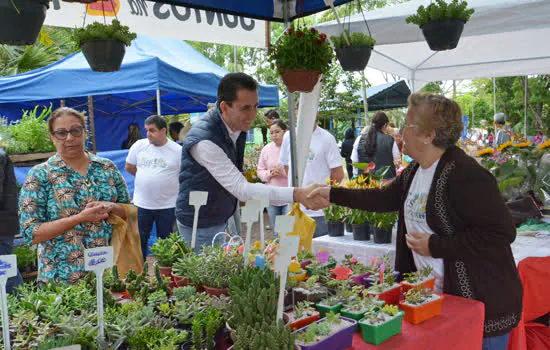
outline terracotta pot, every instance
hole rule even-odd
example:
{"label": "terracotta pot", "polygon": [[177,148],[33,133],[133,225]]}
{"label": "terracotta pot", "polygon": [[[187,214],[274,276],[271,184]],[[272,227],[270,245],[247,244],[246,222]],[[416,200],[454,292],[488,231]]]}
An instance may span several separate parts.
{"label": "terracotta pot", "polygon": [[299,69],[294,70],[289,70],[280,72],[282,79],[289,92],[311,92],[319,80],[320,72],[316,71],[307,70]]}
{"label": "terracotta pot", "polygon": [[415,325],[423,322],[433,317],[441,314],[441,312],[443,297],[442,295],[437,294],[439,298],[428,303],[416,306],[405,304],[405,300],[400,302],[400,308],[405,311],[405,315],[404,319],[410,323]]}
{"label": "terracotta pot", "polygon": [[185,276],[181,276],[175,275],[172,271],[171,276],[171,277],[174,282],[176,287],[184,287],[190,285],[192,285],[191,281],[186,277]]}
{"label": "terracotta pot", "polygon": [[159,267],[160,273],[162,277],[170,277],[171,279],[172,273],[172,268],[171,266],[165,267],[167,266],[160,266],[159,264]]}
{"label": "terracotta pot", "polygon": [[209,287],[205,285],[202,285],[202,286],[207,294],[214,296],[226,295],[227,297],[228,293],[228,290],[226,289],[222,289]]}

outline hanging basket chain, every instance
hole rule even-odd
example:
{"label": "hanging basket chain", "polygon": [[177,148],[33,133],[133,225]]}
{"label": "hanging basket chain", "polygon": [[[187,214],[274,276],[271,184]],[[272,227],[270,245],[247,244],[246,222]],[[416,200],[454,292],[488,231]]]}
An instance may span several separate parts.
{"label": "hanging basket chain", "polygon": [[360,1],[358,0],[357,3],[359,12],[361,13],[367,28],[369,35],[370,36],[372,37],[371,31],[363,11],[362,8]]}

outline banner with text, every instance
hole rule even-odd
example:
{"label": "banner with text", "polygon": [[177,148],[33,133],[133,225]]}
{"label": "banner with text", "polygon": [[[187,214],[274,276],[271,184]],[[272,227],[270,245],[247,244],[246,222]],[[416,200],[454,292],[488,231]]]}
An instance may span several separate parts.
{"label": "banner with text", "polygon": [[265,47],[265,25],[264,21],[237,16],[171,5],[143,0],[114,0],[102,1],[86,5],[79,3],[70,3],[59,0],[53,0],[47,13],[45,25],[74,28],[82,27],[83,23],[110,21],[116,16],[123,25],[129,26],[130,30],[139,34],[150,36],[167,37],[177,39],[199,41],[253,47]]}

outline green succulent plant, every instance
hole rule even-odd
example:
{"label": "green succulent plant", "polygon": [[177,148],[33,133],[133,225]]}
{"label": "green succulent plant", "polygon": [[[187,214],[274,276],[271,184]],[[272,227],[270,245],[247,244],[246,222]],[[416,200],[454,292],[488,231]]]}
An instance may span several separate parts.
{"label": "green succulent plant", "polygon": [[468,4],[466,1],[452,0],[452,2],[448,3],[442,0],[436,0],[426,7],[422,5],[418,8],[416,14],[406,18],[406,23],[412,23],[420,26],[426,23],[440,20],[451,19],[456,19],[468,22],[471,16],[476,11],[473,9],[467,9]]}
{"label": "green succulent plant", "polygon": [[88,25],[84,28],[76,28],[73,33],[73,39],[78,46],[82,42],[92,40],[117,40],[123,42],[126,46],[130,46],[132,40],[136,39],[137,35],[129,30],[129,26],[124,26],[116,19],[109,24],[104,24],[100,22],[95,22]]}
{"label": "green succulent plant", "polygon": [[331,36],[331,40],[336,50],[337,49],[348,46],[347,42],[345,37],[349,38],[350,46],[367,46],[373,48],[377,41],[369,35],[361,32],[354,32],[350,34],[349,30],[344,30],[345,33],[337,36]]}

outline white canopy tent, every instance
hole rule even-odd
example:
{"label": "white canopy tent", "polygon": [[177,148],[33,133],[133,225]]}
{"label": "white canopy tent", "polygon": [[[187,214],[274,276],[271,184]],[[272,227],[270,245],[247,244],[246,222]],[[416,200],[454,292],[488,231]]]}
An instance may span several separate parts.
{"label": "white canopy tent", "polygon": [[[550,6],[550,0],[468,0],[469,6],[477,10],[465,27],[458,46],[455,50],[436,52],[430,50],[419,27],[405,22],[406,17],[415,13],[419,5],[430,5],[430,0],[413,0],[402,4],[364,13],[373,36],[377,42],[369,62],[368,66],[381,71],[394,74],[409,80],[413,92],[418,90],[427,83],[434,81],[469,79],[487,77],[510,76],[550,73]],[[368,32],[362,15],[358,14],[344,20],[349,23],[350,32]],[[341,34],[336,20],[315,26],[321,31],[329,35]],[[344,27],[348,29],[348,23],[344,23]]]}

